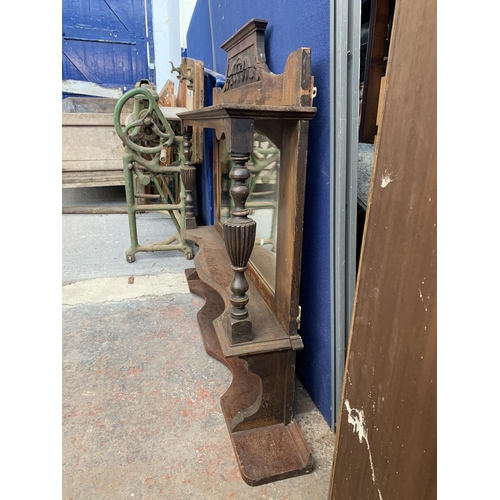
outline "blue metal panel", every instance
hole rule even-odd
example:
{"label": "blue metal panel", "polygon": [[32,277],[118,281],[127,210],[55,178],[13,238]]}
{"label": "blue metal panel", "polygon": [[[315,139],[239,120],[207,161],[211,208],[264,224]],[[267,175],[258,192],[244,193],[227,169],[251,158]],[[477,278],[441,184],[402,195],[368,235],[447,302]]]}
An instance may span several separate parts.
{"label": "blue metal panel", "polygon": [[[204,129],[203,134],[203,164],[198,168],[196,180],[197,198],[197,214],[202,225],[214,225],[214,219],[213,180],[213,133],[211,129]],[[225,80],[224,75],[219,74],[205,68],[204,75],[204,107],[212,105],[212,92],[215,87],[223,87]]]}
{"label": "blue metal panel", "polygon": [[[330,59],[329,0],[318,0],[312,4],[298,0],[254,0],[250,2],[237,2],[233,0],[198,0],[187,35],[187,41],[189,57],[202,60],[206,67],[225,73],[227,55],[219,46],[252,18],[261,18],[270,21],[266,30],[267,63],[272,72],[278,74],[283,72],[288,55],[299,47],[310,47],[312,51],[312,72],[318,92],[313,104],[319,109],[310,124],[307,179],[305,198],[305,217],[300,302],[302,309],[301,333],[305,348],[297,353],[297,374],[328,423],[332,426],[332,397],[330,287],[330,151],[329,128]],[[215,57],[211,54],[214,46]]]}
{"label": "blue metal panel", "polygon": [[189,57],[203,61],[206,68],[225,74],[225,64],[220,68],[216,67],[215,62],[212,56],[212,39],[210,25],[210,19],[209,0],[198,0],[194,9],[191,21],[186,35],[187,43],[187,49]]}
{"label": "blue metal panel", "polygon": [[96,83],[106,87],[120,87],[126,90],[132,88],[137,81],[143,78],[155,81],[154,69],[149,67],[149,63],[154,63],[154,53],[152,31],[152,17],[151,0],[63,0],[62,5],[62,79],[67,80],[84,80]]}

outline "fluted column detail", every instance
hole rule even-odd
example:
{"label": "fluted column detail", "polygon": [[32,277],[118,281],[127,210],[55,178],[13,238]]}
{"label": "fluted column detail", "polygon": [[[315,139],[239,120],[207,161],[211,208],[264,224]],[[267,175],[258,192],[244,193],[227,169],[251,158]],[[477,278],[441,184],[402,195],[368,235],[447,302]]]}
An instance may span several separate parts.
{"label": "fluted column detail", "polygon": [[185,158],[184,163],[181,167],[181,179],[184,185],[185,191],[185,208],[186,212],[185,219],[187,229],[193,229],[197,227],[193,209],[194,211],[194,202],[192,193],[194,189],[196,181],[196,168],[191,164],[192,150],[191,145],[192,131],[192,127],[190,126],[184,128],[183,135],[184,156]]}
{"label": "fluted column detail", "polygon": [[233,163],[233,167],[229,175],[235,181],[229,191],[234,202],[234,207],[231,211],[231,217],[223,223],[225,246],[230,259],[234,275],[230,287],[232,294],[229,300],[232,306],[230,318],[231,343],[237,343],[246,342],[252,340],[252,326],[246,307],[249,299],[246,293],[249,287],[245,274],[255,241],[256,227],[256,222],[248,217],[249,211],[245,206],[249,193],[247,181],[251,173],[245,165],[249,158],[249,154],[242,154],[230,153]]}

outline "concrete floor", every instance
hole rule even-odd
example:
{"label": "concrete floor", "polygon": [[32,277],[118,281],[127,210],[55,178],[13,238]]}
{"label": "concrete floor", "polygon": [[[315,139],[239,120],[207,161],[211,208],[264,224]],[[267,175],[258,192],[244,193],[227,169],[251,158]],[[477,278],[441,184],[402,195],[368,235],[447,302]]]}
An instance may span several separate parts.
{"label": "concrete floor", "polygon": [[[62,471],[64,500],[107,499],[196,499],[326,499],[333,453],[334,435],[303,387],[297,382],[295,408],[296,417],[314,456],[314,469],[311,474],[251,488],[241,478],[218,400],[231,383],[231,374],[225,366],[205,353],[195,315],[204,303],[202,299],[190,293],[184,275],[184,269],[194,267],[180,252],[139,253],[132,265],[125,261],[125,252],[129,245],[127,215],[63,215],[63,247],[62,368],[63,382]],[[139,242],[143,244],[159,241],[173,233],[173,224],[165,215],[148,213],[139,215]]]}

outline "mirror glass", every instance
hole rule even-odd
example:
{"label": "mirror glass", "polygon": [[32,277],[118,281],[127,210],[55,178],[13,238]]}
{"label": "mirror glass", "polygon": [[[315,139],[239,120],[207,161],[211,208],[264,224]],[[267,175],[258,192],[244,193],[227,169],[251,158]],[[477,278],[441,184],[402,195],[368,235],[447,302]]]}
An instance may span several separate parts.
{"label": "mirror glass", "polygon": [[[247,182],[250,190],[245,206],[250,210],[249,216],[256,221],[256,242],[249,261],[274,294],[276,281],[276,266],[277,224],[279,185],[280,150],[264,135],[255,129],[254,136],[254,147],[247,165],[251,175]],[[229,191],[233,181],[229,178],[229,173],[233,165],[226,148],[225,142],[223,138],[219,143],[219,153],[221,190],[220,221],[222,222],[230,217],[230,212],[234,205]]]}

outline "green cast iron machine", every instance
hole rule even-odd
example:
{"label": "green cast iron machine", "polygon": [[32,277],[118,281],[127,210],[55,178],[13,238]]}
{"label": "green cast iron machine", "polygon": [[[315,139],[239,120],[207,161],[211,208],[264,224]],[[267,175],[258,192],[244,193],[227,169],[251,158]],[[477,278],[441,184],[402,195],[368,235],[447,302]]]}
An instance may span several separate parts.
{"label": "green cast iron machine", "polygon": [[[189,127],[180,136],[180,121],[167,119],[158,104],[158,95],[154,86],[147,80],[141,80],[119,99],[115,107],[113,120],[116,131],[124,145],[123,166],[131,244],[126,253],[127,262],[135,262],[135,253],[174,250],[182,251],[188,260],[193,258],[193,250],[182,236],[182,229],[196,227],[193,211],[193,200],[192,195],[195,179],[195,169],[191,163],[191,141],[192,131]],[[176,228],[176,233],[165,240],[141,246],[138,241],[136,213],[149,211],[165,212],[169,215]],[[130,99],[134,100],[134,112],[127,117],[123,129],[121,115],[125,105]],[[152,188],[156,192],[152,194],[148,192]]]}

